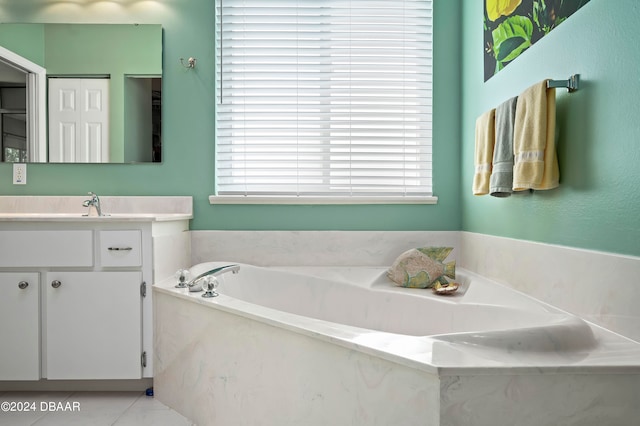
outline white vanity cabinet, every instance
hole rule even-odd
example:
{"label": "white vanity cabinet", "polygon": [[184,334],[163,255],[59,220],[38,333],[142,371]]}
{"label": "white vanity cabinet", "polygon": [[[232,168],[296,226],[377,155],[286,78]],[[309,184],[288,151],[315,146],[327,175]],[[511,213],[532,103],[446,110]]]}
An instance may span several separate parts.
{"label": "white vanity cabinet", "polygon": [[[0,381],[38,380],[118,380],[147,379],[152,377],[153,327],[151,286],[155,278],[167,278],[168,268],[178,268],[166,260],[174,252],[167,248],[177,242],[178,250],[187,245],[188,219],[160,221],[155,218],[80,218],[76,219],[0,221]],[[176,261],[182,264],[185,260],[178,257]]]}
{"label": "white vanity cabinet", "polygon": [[40,376],[40,331],[39,322],[32,320],[39,318],[39,274],[31,272],[0,272],[0,334],[1,338],[0,351],[0,380],[38,380]]}

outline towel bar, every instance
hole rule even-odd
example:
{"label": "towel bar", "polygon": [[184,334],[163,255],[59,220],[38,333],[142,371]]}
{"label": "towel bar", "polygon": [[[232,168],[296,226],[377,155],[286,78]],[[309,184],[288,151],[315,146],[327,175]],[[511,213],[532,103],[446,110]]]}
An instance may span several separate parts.
{"label": "towel bar", "polygon": [[579,86],[579,74],[574,74],[567,80],[547,80],[547,88],[567,88],[569,93],[578,90]]}

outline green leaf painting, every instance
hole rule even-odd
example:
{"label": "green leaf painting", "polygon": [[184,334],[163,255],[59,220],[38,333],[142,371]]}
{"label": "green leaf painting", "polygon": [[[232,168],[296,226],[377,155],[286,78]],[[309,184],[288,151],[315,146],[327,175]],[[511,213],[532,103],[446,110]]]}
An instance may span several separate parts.
{"label": "green leaf painting", "polygon": [[502,63],[508,62],[514,59],[523,51],[531,45],[531,38],[533,31],[533,25],[530,19],[522,16],[512,16],[504,21],[492,32],[493,48],[496,60]]}
{"label": "green leaf painting", "polygon": [[548,34],[577,10],[586,4],[590,0],[485,0],[484,22],[485,58],[485,81],[493,76],[521,54],[539,39]]}

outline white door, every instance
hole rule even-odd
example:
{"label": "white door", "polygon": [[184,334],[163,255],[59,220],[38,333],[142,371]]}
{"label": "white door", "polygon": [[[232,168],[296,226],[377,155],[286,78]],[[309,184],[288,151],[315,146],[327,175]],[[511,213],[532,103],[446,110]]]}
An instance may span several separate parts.
{"label": "white door", "polygon": [[4,273],[0,274],[0,334],[1,338],[0,349],[0,380],[40,380],[40,341],[39,274],[31,272]]}
{"label": "white door", "polygon": [[44,283],[46,300],[46,325],[45,340],[46,364],[43,376],[50,380],[57,379],[77,380],[88,379],[139,379],[142,375],[141,355],[142,351],[140,272],[47,272]]}
{"label": "white door", "polygon": [[109,79],[49,78],[49,162],[65,162],[96,163],[109,161]]}

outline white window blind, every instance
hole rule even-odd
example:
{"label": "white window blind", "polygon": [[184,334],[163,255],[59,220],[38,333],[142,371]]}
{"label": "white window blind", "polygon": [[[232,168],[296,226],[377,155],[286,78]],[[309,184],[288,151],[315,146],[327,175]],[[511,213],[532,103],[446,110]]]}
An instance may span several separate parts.
{"label": "white window blind", "polygon": [[217,99],[216,166],[217,171],[216,194],[220,196],[399,197],[428,197],[432,195],[431,162],[432,66],[432,0],[216,0]]}

